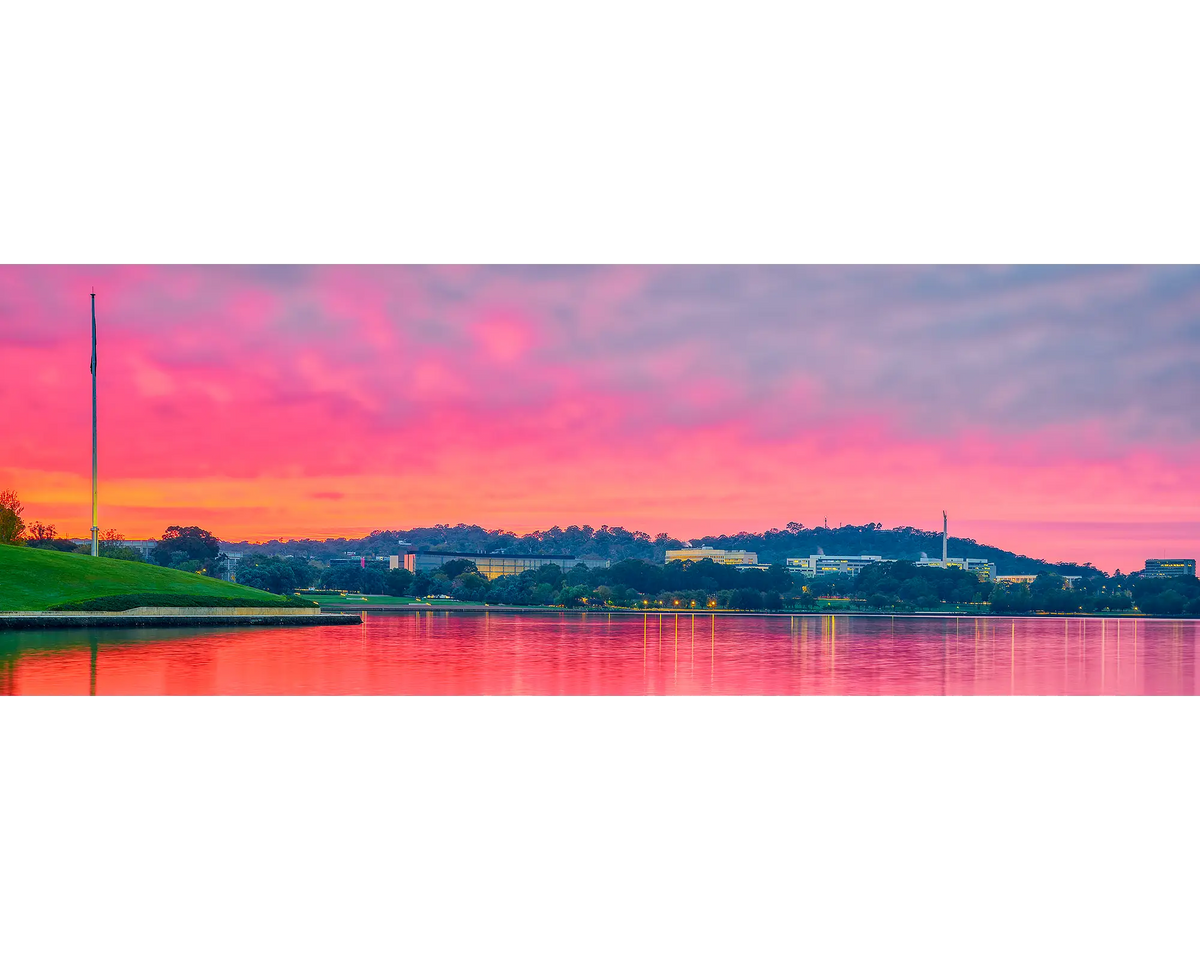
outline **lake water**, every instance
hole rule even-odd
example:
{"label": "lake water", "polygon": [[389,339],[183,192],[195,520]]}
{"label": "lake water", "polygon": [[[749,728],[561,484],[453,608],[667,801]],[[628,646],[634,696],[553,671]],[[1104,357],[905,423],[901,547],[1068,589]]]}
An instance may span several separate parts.
{"label": "lake water", "polygon": [[1092,694],[1192,695],[1200,692],[1196,668],[1200,622],[1140,620],[786,616],[774,618],[680,614],[633,615],[565,612],[529,613],[366,613],[362,626],[43,631],[0,633],[0,693],[72,695],[357,694],[386,695],[1031,695]]}

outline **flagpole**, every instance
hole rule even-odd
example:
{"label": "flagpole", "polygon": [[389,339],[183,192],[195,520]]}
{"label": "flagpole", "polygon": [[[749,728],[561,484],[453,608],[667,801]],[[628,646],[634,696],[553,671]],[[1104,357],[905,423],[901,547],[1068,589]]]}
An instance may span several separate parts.
{"label": "flagpole", "polygon": [[97,375],[95,296],[94,288],[91,294],[92,328],[92,352],[91,363],[92,385],[92,438],[93,442],[92,461],[92,541],[91,556],[99,557],[98,546],[97,475]]}

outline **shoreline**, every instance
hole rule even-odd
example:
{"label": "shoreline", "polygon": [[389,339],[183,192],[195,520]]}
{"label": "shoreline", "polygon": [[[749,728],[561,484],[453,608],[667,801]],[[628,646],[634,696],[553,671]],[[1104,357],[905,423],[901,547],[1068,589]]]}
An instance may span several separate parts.
{"label": "shoreline", "polygon": [[88,611],[79,612],[13,611],[0,611],[0,631],[45,629],[222,626],[325,626],[362,624],[362,615],[356,612],[312,612],[305,610],[288,613],[262,608],[233,612],[236,608],[223,612],[197,612],[197,608],[176,608],[182,612]]}
{"label": "shoreline", "polygon": [[483,604],[457,604],[452,606],[407,604],[340,606],[336,609],[280,611],[268,609],[206,608],[178,608],[178,613],[161,608],[119,612],[99,611],[0,611],[0,631],[51,629],[235,626],[330,626],[363,624],[365,614],[501,614],[560,616],[685,617],[788,619],[811,618],[925,619],[960,620],[988,619],[1005,620],[1103,620],[1195,622],[1195,618],[1154,617],[1142,614],[1038,614],[915,612],[893,613],[858,611],[791,612],[720,610],[670,610],[598,609],[528,606],[495,606]]}
{"label": "shoreline", "polygon": [[338,607],[362,614],[377,612],[382,613],[515,613],[644,616],[695,616],[789,618],[813,617],[983,619],[1039,620],[1086,619],[1191,622],[1197,618],[1177,617],[1156,617],[1144,614],[1060,613],[961,613],[932,611],[926,612],[813,611],[795,612],[721,610],[693,610],[601,608],[594,609],[534,606],[505,606],[463,603],[452,606],[432,605],[347,605]]}

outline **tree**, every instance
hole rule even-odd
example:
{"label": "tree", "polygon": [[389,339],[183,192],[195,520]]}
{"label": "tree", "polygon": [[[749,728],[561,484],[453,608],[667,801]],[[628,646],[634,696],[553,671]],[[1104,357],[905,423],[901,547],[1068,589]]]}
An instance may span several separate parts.
{"label": "tree", "polygon": [[467,572],[478,572],[475,562],[468,559],[460,558],[448,561],[442,565],[441,569],[449,579],[453,580]]}
{"label": "tree", "polygon": [[106,558],[138,562],[143,561],[143,556],[138,550],[125,546],[125,537],[114,528],[109,528],[100,534],[99,555]]}
{"label": "tree", "polygon": [[157,543],[153,551],[153,558],[158,565],[176,567],[183,569],[183,564],[197,562],[201,565],[192,569],[202,569],[208,562],[215,559],[220,552],[220,542],[212,533],[197,526],[169,526]]}
{"label": "tree", "polygon": [[320,579],[320,587],[369,594],[384,594],[386,589],[385,573],[374,565],[364,568],[352,565],[340,565],[322,572]]}
{"label": "tree", "polygon": [[56,527],[52,524],[44,524],[39,521],[34,521],[27,525],[26,535],[29,541],[42,541],[53,540],[57,538],[57,534]]}
{"label": "tree", "polygon": [[[99,543],[99,555],[106,558],[123,560],[133,562],[144,562],[144,558],[140,551],[126,546],[121,542],[103,542]],[[87,550],[90,554],[90,545]]]}
{"label": "tree", "polygon": [[1005,590],[1006,594],[1007,610],[1011,612],[1026,613],[1033,613],[1045,609],[1046,594],[1035,595],[1030,584],[1020,583],[1007,586]]}
{"label": "tree", "polygon": [[236,578],[238,583],[275,593],[285,595],[294,592],[297,588],[310,586],[315,577],[315,568],[304,558],[291,558],[258,554],[243,556],[238,562],[236,568]]}
{"label": "tree", "polygon": [[568,585],[573,587],[588,583],[590,572],[585,564],[579,563],[570,569],[566,575]]}
{"label": "tree", "polygon": [[564,579],[564,575],[561,567],[556,564],[547,564],[534,571],[537,583],[554,585],[556,587],[560,586]]}
{"label": "tree", "polygon": [[1139,603],[1141,610],[1145,613],[1158,616],[1176,617],[1182,614],[1188,601],[1181,593],[1174,589],[1168,588],[1159,593],[1150,595]]}
{"label": "tree", "polygon": [[32,540],[28,541],[28,545],[35,548],[55,550],[68,553],[79,552],[90,553],[90,544],[83,547],[76,544],[71,540],[63,538],[54,538],[56,539],[36,541]]}
{"label": "tree", "polygon": [[564,586],[557,597],[557,603],[565,607],[578,607],[583,605],[585,597],[588,591],[586,586],[582,585]]}
{"label": "tree", "polygon": [[458,599],[475,602],[485,602],[489,592],[490,583],[486,577],[474,571],[468,571],[455,579],[451,595]]}
{"label": "tree", "polygon": [[24,509],[15,490],[2,490],[0,494],[0,544],[18,545],[24,542],[25,525],[21,515]]}
{"label": "tree", "polygon": [[749,610],[757,610],[763,606],[763,597],[759,591],[749,588],[738,588],[733,591],[728,605],[734,609]]}
{"label": "tree", "polygon": [[236,579],[239,584],[279,594],[283,594],[295,589],[290,569],[281,564],[265,562],[259,563],[250,558],[244,557],[236,565]]}
{"label": "tree", "polygon": [[554,602],[558,592],[550,583],[542,582],[537,584],[532,593],[531,598],[532,603],[539,605],[549,605]]}
{"label": "tree", "polygon": [[385,593],[390,596],[397,597],[405,596],[414,579],[413,573],[402,567],[389,570],[385,576]]}
{"label": "tree", "polygon": [[930,606],[936,604],[937,597],[928,581],[922,577],[912,577],[905,581],[899,591],[899,597],[905,601],[920,606]]}

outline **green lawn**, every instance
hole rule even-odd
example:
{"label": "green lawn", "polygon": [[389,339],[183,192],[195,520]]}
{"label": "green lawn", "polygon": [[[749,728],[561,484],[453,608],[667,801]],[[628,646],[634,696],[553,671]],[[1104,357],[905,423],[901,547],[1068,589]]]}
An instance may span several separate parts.
{"label": "green lawn", "polygon": [[199,600],[212,599],[215,605],[228,605],[231,600],[242,600],[246,606],[276,606],[296,601],[258,590],[198,575],[142,563],[0,544],[0,610],[47,610],[60,604],[123,595],[144,595],[138,600],[153,599],[153,595],[162,595],[163,605],[180,606],[184,596],[195,606]]}
{"label": "green lawn", "polygon": [[315,600],[323,607],[348,604],[355,606],[384,605],[402,605],[416,603],[444,606],[449,605],[460,605],[462,601],[452,600],[426,600],[410,597],[394,597],[382,595],[367,595],[362,599],[363,595],[352,594],[348,596],[334,595],[311,595],[302,593],[298,596]]}
{"label": "green lawn", "polygon": [[350,604],[356,606],[379,605],[398,605],[414,602],[412,597],[394,597],[379,595],[365,595],[365,599],[360,599],[363,595],[353,594],[349,596],[335,595],[311,595],[302,593],[298,596],[314,599],[322,606],[329,606]]}

